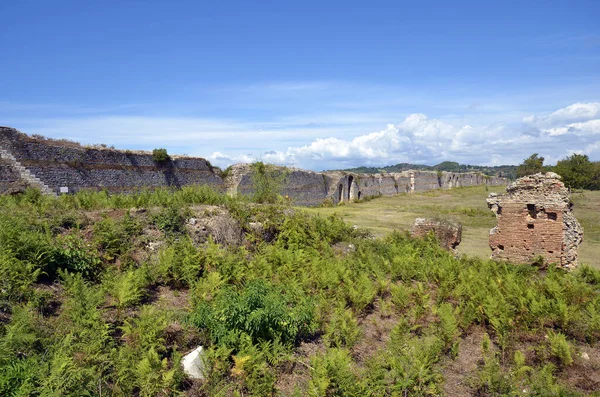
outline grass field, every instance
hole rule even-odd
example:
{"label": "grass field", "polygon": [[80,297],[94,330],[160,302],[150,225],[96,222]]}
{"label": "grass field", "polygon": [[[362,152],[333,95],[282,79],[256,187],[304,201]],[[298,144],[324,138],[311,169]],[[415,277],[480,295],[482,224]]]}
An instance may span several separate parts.
{"label": "grass field", "polygon": [[[502,193],[506,190],[502,187],[487,188],[480,186],[413,194],[403,194],[395,196],[377,198],[368,202],[353,203],[335,207],[312,208],[307,211],[326,215],[337,213],[348,223],[372,230],[375,235],[382,236],[394,230],[410,230],[416,217],[435,217],[451,219],[461,222],[463,226],[463,235],[459,250],[463,254],[485,258],[491,254],[488,244],[489,230],[496,225],[495,215],[488,209],[485,200],[490,192]],[[586,191],[573,194],[575,215],[584,228],[584,241],[580,247],[580,261],[600,269],[600,191]]]}

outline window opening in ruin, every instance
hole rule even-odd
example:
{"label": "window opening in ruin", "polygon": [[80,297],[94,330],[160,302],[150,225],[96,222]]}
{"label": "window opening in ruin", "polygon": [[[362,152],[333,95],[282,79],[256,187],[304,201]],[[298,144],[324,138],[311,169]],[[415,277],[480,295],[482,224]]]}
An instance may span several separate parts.
{"label": "window opening in ruin", "polygon": [[527,204],[527,209],[529,213],[530,217],[535,218],[536,218],[535,204]]}
{"label": "window opening in ruin", "polygon": [[361,198],[361,193],[359,190],[358,195],[358,200],[362,199]]}
{"label": "window opening in ruin", "polygon": [[550,213],[547,213],[547,216],[549,220],[551,220],[556,221],[557,219],[557,213],[552,212],[548,212]]}
{"label": "window opening in ruin", "polygon": [[498,249],[503,251],[504,250],[504,246],[499,244],[497,247]]}
{"label": "window opening in ruin", "polygon": [[529,224],[527,225],[528,229],[534,229],[534,225],[533,224]]}
{"label": "window opening in ruin", "polygon": [[352,184],[353,180],[353,176],[349,176],[348,181],[348,187],[347,196],[347,200],[350,201],[351,196],[350,198]]}
{"label": "window opening in ruin", "polygon": [[338,198],[338,202],[342,202],[343,200],[343,186],[341,183],[339,186]]}

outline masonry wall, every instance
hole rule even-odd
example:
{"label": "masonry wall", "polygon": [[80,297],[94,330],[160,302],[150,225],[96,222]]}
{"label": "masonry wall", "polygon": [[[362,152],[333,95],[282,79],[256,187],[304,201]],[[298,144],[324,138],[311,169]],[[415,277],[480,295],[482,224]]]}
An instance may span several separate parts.
{"label": "masonry wall", "polygon": [[[281,195],[291,197],[295,205],[306,206],[312,206],[320,204],[324,201],[327,196],[327,182],[323,174],[305,170],[276,168],[275,170],[270,170],[280,186],[279,192]],[[239,164],[232,167],[231,176],[225,181],[229,188],[229,192],[233,194],[247,195],[251,195],[255,193],[255,187],[253,183],[252,168],[249,164]]]}
{"label": "masonry wall", "polygon": [[570,195],[558,175],[551,173],[543,174],[539,173],[518,179],[507,188],[507,193],[502,195],[491,194],[487,200],[488,206],[496,214],[498,225],[490,231],[489,245],[492,251],[492,259],[505,260],[515,263],[530,263],[540,256],[548,263],[555,263],[568,269],[577,265],[577,249],[583,238],[583,230],[572,213]]}
{"label": "masonry wall", "polygon": [[[234,165],[225,180],[213,171],[209,163],[201,158],[178,157],[163,164],[156,164],[151,154],[114,150],[87,148],[74,144],[34,138],[7,127],[0,127],[0,149],[8,150],[17,161],[54,192],[58,192],[61,187],[68,187],[71,193],[84,189],[104,189],[116,192],[136,191],[140,188],[170,186],[178,187],[197,184],[212,186],[218,190],[226,190],[233,194],[251,195],[254,191],[251,167],[247,164]],[[327,201],[333,204],[374,196],[426,191],[435,189],[484,184],[499,185],[506,184],[505,178],[486,178],[479,174],[456,174],[419,171],[387,174],[353,174],[339,171],[320,173],[298,169],[280,169],[282,178],[280,193],[289,196],[296,205],[311,206],[320,205]],[[0,174],[0,193],[8,193],[15,184],[16,172],[10,165],[5,164]]]}
{"label": "masonry wall", "polygon": [[205,184],[220,189],[223,184],[222,178],[215,174],[207,161],[200,158],[177,158],[159,165],[153,159],[151,154],[143,154],[120,151],[66,146],[59,143],[32,138],[13,129],[0,128],[0,145],[9,150],[16,160],[56,192],[62,187],[67,187],[73,192],[83,189],[106,189],[110,191],[131,191],[141,187],[181,186],[195,184]]}
{"label": "masonry wall", "polygon": [[0,193],[12,193],[17,191],[23,187],[23,183],[18,172],[13,168],[9,162],[4,160],[0,159]]}
{"label": "masonry wall", "polygon": [[527,207],[527,203],[511,203],[503,205],[501,214],[498,218],[498,227],[490,236],[489,243],[492,248],[494,259],[511,261],[517,263],[526,263],[541,255],[550,263],[561,263],[563,236],[563,213],[564,209],[556,206],[546,207],[545,211],[533,210],[533,217]]}

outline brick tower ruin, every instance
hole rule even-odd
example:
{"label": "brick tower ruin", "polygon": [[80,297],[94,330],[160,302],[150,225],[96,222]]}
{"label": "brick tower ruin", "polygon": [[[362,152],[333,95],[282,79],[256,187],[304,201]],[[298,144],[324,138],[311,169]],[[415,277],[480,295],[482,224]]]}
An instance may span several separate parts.
{"label": "brick tower ruin", "polygon": [[496,214],[498,225],[490,231],[489,245],[492,250],[492,259],[510,261],[516,263],[530,263],[539,256],[543,257],[546,263],[554,263],[565,268],[573,268],[577,266],[577,249],[583,238],[583,229],[573,214],[569,191],[560,180],[560,175],[550,172],[545,174],[539,173],[521,178],[508,186],[506,194],[498,195],[492,192],[487,199],[488,207]]}

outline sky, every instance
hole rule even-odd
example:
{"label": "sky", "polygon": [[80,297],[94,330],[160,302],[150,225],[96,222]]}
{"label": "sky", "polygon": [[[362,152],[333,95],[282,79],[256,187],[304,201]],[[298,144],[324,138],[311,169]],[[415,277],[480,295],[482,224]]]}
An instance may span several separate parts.
{"label": "sky", "polygon": [[593,160],[600,160],[600,1],[398,1],[163,1],[22,1],[0,1],[0,123],[27,133],[74,140],[86,144],[102,143],[124,149],[168,148],[168,153],[204,157],[220,167],[256,160],[316,170],[391,165],[403,162],[432,165],[445,161],[485,165],[516,164],[537,152],[550,164],[574,153],[586,154]]}

